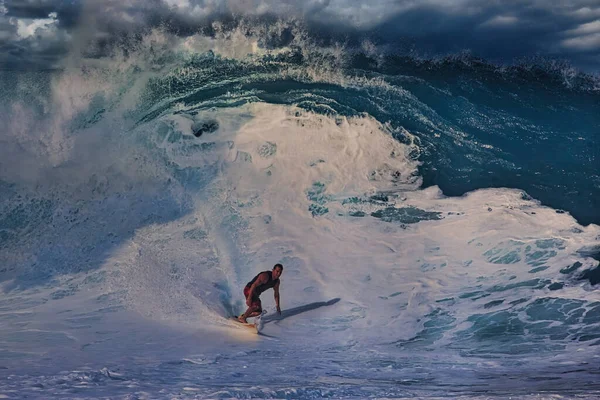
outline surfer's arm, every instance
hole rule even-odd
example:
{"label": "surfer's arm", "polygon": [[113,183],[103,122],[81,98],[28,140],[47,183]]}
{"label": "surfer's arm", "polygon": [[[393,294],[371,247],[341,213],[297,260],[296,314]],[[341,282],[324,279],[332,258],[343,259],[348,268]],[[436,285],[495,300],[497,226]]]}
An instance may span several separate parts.
{"label": "surfer's arm", "polygon": [[280,303],[280,297],[279,290],[280,282],[278,282],[274,287],[274,296],[276,304],[277,311],[280,315],[281,314]]}

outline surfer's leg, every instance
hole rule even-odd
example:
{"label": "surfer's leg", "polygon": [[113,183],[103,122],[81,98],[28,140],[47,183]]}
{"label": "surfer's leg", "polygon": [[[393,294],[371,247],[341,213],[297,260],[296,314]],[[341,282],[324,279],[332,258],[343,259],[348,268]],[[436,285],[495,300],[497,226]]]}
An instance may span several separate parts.
{"label": "surfer's leg", "polygon": [[249,307],[246,311],[237,318],[238,320],[239,321],[243,323],[247,323],[246,317],[247,319],[249,315],[250,315],[252,311],[252,307]]}
{"label": "surfer's leg", "polygon": [[240,315],[238,318],[239,322],[247,323],[247,318],[254,317],[255,317],[261,314],[262,310],[262,306],[259,298],[254,298],[250,305],[244,314]]}
{"label": "surfer's leg", "polygon": [[249,307],[246,312],[238,317],[239,322],[247,323],[247,318],[255,317],[261,314],[261,310],[256,308],[257,307]]}
{"label": "surfer's leg", "polygon": [[[253,305],[252,302],[245,312],[238,317],[239,322],[247,323],[246,317],[247,318],[252,312]],[[244,296],[247,301],[248,299],[250,289],[247,285],[243,291]]]}

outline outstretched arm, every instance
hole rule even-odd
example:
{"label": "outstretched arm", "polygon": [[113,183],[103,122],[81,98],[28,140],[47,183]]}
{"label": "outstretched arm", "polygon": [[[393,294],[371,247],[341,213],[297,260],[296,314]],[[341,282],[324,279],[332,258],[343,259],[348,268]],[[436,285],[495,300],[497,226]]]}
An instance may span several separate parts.
{"label": "outstretched arm", "polygon": [[280,303],[280,297],[279,290],[280,282],[277,282],[275,286],[274,287],[274,294],[277,310],[278,313],[281,314]]}

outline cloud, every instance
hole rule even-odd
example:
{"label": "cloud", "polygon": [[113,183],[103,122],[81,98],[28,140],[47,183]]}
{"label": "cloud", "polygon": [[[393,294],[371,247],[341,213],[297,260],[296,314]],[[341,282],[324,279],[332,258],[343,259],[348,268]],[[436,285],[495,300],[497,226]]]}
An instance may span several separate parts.
{"label": "cloud", "polygon": [[17,37],[17,26],[9,21],[7,18],[0,17],[0,45],[5,44],[9,42]]}
{"label": "cloud", "polygon": [[567,49],[578,51],[600,51],[600,32],[592,34],[563,40],[561,45]]}
{"label": "cloud", "polygon": [[517,17],[511,16],[505,16],[499,15],[501,16],[496,16],[482,23],[480,27],[490,28],[499,27],[508,27],[517,24],[519,21]]}
{"label": "cloud", "polygon": [[589,7],[583,7],[575,9],[571,12],[572,16],[576,17],[589,19],[594,18],[600,18],[600,7],[593,8]]}
{"label": "cloud", "polygon": [[49,14],[56,11],[63,6],[61,0],[4,0],[4,7],[7,11],[6,16],[11,17],[30,19],[40,19],[47,18]]}
{"label": "cloud", "polygon": [[[369,1],[343,0],[308,0],[301,2],[294,0],[88,0],[83,2],[63,0],[5,0],[4,8],[0,8],[0,41],[20,49],[20,57],[26,60],[28,52],[34,57],[40,49],[60,46],[59,39],[65,51],[74,45],[84,47],[86,41],[108,42],[117,40],[125,33],[132,33],[160,25],[181,36],[191,35],[203,29],[211,29],[212,22],[219,20],[229,23],[236,18],[291,18],[304,21],[309,30],[323,39],[340,40],[355,39],[359,44],[363,38],[392,47],[401,41],[410,41],[415,49],[430,55],[444,55],[466,50],[494,61],[508,61],[533,54],[564,58],[587,69],[600,71],[600,64],[594,63],[598,58],[598,34],[600,27],[600,0],[572,0],[568,2],[553,2],[545,0],[517,0],[509,2],[498,0],[376,0]],[[13,31],[16,22],[18,35]]]}
{"label": "cloud", "polygon": [[576,36],[579,35],[588,35],[588,34],[600,32],[600,19],[595,21],[579,25],[577,28],[569,30],[565,33]]}
{"label": "cloud", "polygon": [[27,38],[32,36],[37,33],[42,34],[41,31],[54,29],[53,25],[57,24],[57,16],[56,12],[51,12],[48,16],[48,18],[32,19],[28,19],[23,18],[19,19],[14,18],[13,20],[16,21],[17,27],[17,32],[20,38]]}

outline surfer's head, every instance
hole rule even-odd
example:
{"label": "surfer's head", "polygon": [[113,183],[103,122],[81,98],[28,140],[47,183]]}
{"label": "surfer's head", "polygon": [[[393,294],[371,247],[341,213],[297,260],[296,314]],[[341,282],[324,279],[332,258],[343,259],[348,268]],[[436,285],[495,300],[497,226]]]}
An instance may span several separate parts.
{"label": "surfer's head", "polygon": [[281,276],[283,269],[283,265],[278,263],[274,265],[272,275],[273,279],[277,279]]}

